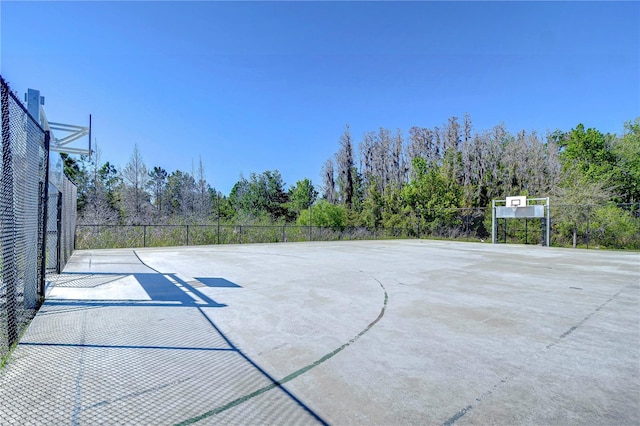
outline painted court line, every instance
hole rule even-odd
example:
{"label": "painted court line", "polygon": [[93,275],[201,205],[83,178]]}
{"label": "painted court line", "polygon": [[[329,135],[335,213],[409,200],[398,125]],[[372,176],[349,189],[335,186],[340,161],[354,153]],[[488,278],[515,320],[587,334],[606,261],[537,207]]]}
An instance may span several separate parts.
{"label": "painted court line", "polygon": [[[288,390],[285,388],[249,357],[233,344],[228,338],[203,311],[202,307],[198,306],[197,309],[206,320],[231,348],[235,349],[237,353],[271,382],[268,389],[278,388],[282,391],[321,424],[326,425],[329,424]],[[214,301],[203,294],[174,274],[169,274],[178,282],[215,306],[221,306]],[[217,412],[221,412],[225,410],[241,403],[255,396],[251,394],[250,398],[240,398],[224,406],[219,408]],[[191,418],[179,423],[186,425],[191,424],[213,415],[208,412],[202,415]],[[133,252],[141,263],[148,268],[160,274],[162,273],[146,264],[142,260],[134,250]],[[260,395],[266,391],[258,390]],[[385,292],[385,305],[386,303],[386,290]]]}
{"label": "painted court line", "polygon": [[200,312],[207,320],[210,324],[224,339],[231,347],[237,349],[237,353],[256,369],[270,381],[270,384],[249,394],[234,400],[222,406],[178,423],[174,426],[186,426],[220,413],[243,403],[274,388],[278,388],[282,391],[315,419],[324,426],[329,424],[282,385],[284,382],[277,381],[232,343],[226,336],[202,310],[201,308],[197,308]]}
{"label": "painted court line", "polygon": [[209,306],[220,307],[225,307],[228,305],[218,303],[201,292],[180,278],[175,274],[170,274],[168,275],[190,292],[194,294],[202,300],[209,304]]}
{"label": "painted court line", "polygon": [[200,305],[208,303],[205,301],[180,283],[170,274],[164,276],[177,287],[184,292],[195,301],[195,303]]}
{"label": "painted court line", "polygon": [[[239,350],[239,354],[242,356],[270,379],[272,383],[255,391],[214,409],[176,424],[176,426],[184,426],[192,424],[220,413],[248,401],[273,389],[279,387],[297,401],[299,401],[285,389],[282,385],[296,378],[331,358],[352,344],[371,329],[377,323],[381,320],[384,315],[388,302],[388,294],[382,283],[374,277],[384,292],[384,302],[381,310],[377,318],[358,334],[347,342],[314,362],[288,375],[280,380],[276,381],[259,367],[250,359]],[[208,317],[201,311],[210,322],[213,327],[227,340],[228,344],[235,347]],[[328,424],[300,402],[298,402],[320,422],[323,424]]]}

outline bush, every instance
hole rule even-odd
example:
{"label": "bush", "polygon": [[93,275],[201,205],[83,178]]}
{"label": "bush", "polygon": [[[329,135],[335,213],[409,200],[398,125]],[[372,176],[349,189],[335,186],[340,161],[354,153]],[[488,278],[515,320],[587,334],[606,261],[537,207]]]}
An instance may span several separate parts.
{"label": "bush", "polygon": [[604,247],[622,249],[640,249],[640,219],[634,216],[628,211],[616,206],[612,205],[611,206],[593,207],[590,217],[591,221],[590,226],[590,239],[592,244],[596,244]]}
{"label": "bush", "polygon": [[345,207],[339,205],[335,205],[325,200],[321,200],[312,206],[311,211],[308,209],[302,211],[297,221],[298,225],[309,226],[311,220],[313,227],[323,227],[330,228],[334,230],[343,230],[347,224],[347,213]]}

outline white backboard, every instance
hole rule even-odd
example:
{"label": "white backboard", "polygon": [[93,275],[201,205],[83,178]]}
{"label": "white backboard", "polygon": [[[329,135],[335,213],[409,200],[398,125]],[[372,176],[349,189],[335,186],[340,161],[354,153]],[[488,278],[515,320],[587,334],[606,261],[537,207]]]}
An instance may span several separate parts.
{"label": "white backboard", "polygon": [[527,197],[525,196],[512,196],[510,197],[506,197],[506,207],[525,207],[527,204]]}

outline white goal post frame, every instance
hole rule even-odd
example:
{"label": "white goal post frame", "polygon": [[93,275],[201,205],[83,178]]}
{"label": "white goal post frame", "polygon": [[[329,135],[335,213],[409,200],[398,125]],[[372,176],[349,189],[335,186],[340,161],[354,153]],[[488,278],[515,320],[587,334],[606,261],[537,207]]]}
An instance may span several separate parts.
{"label": "white goal post frame", "polygon": [[[508,197],[503,200],[492,200],[492,231],[491,229],[492,244],[497,243],[497,219],[502,218],[506,219],[511,218],[543,218],[545,221],[545,232],[543,246],[550,247],[550,197],[540,198],[526,198],[526,204],[521,206],[521,201],[511,206],[507,206],[507,200],[522,200],[523,196],[518,197]],[[545,204],[538,204],[543,201]]]}

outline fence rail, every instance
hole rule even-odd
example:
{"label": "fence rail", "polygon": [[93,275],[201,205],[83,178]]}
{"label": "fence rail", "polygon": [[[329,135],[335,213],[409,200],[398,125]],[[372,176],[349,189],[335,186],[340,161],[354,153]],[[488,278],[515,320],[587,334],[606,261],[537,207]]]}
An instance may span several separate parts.
{"label": "fence rail", "polygon": [[[76,248],[82,249],[198,245],[344,240],[402,238],[432,238],[471,241],[490,241],[491,208],[475,208],[471,209],[451,209],[414,216],[410,227],[390,227],[384,228],[352,227],[332,228],[289,224],[269,225],[236,224],[128,225],[100,224],[78,225],[76,229]],[[640,250],[640,203],[620,205],[584,206],[555,205],[551,209],[551,246],[572,246],[590,248],[611,248]],[[538,219],[499,219],[498,224],[498,243],[542,244],[544,224]]]}

